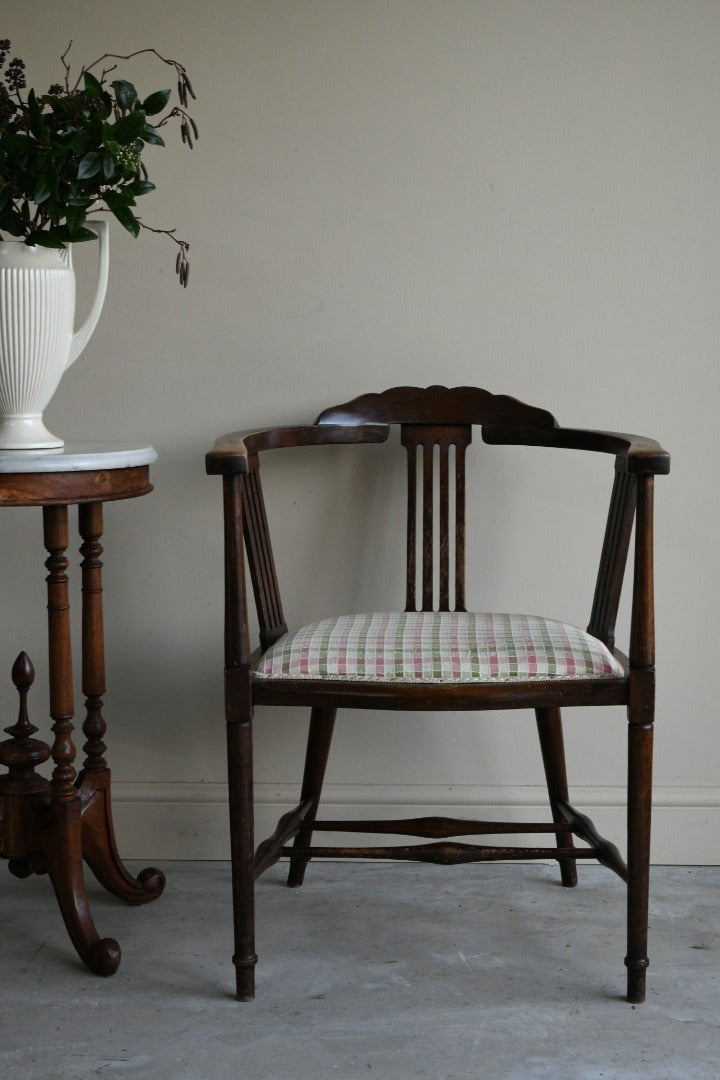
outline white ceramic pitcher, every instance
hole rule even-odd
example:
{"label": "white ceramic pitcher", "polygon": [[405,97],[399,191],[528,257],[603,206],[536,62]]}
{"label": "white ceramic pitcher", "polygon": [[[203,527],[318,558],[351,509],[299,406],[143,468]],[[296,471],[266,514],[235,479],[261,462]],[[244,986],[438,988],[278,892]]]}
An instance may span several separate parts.
{"label": "white ceramic pitcher", "polygon": [[74,332],[75,302],[75,282],[71,246],[61,249],[25,245],[21,240],[0,242],[0,450],[30,450],[62,448],[63,440],[51,434],[44,425],[42,414],[57,388],[64,372],[78,357],[90,339],[101,313],[106,293],[109,266],[108,222],[87,224],[99,237],[98,278],[95,298],[85,323]]}

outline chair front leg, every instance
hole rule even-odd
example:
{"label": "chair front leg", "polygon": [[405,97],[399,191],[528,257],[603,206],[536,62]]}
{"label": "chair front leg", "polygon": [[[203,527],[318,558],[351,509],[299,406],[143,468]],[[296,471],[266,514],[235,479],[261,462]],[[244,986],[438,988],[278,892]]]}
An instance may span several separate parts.
{"label": "chair front leg", "polygon": [[255,966],[257,962],[255,950],[254,901],[254,837],[252,720],[249,716],[240,720],[227,719],[227,732],[232,890],[233,896],[234,948],[233,962],[236,968],[236,991],[239,1001],[253,1000],[255,991]]}
{"label": "chair front leg", "polygon": [[634,719],[630,709],[628,736],[628,837],[627,954],[625,961],[628,970],[627,983],[627,998],[630,1003],[639,1004],[645,1000],[646,972],[649,962],[647,955],[652,785],[652,760],[654,724],[647,719],[647,713],[643,712],[641,721]]}
{"label": "chair front leg", "polygon": [[652,786],[652,756],[655,706],[653,562],[653,475],[643,475],[638,478],[637,509],[635,532],[635,564],[630,649],[630,677],[628,715],[628,895],[627,900],[628,948],[625,962],[628,969],[628,1001],[637,1004],[644,1002],[646,984],[650,853]]}

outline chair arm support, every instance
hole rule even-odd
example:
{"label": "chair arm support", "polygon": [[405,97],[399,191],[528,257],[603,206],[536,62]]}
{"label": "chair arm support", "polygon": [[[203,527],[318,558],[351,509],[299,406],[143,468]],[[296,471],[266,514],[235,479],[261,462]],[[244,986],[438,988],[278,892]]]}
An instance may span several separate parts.
{"label": "chair arm support", "polygon": [[536,445],[585,450],[616,455],[618,469],[632,474],[649,474],[664,475],[670,472],[670,455],[653,439],[638,435],[615,432],[557,427],[553,428],[534,428],[511,426],[484,426],[482,430],[483,441],[490,444]]}
{"label": "chair arm support", "polygon": [[212,475],[226,475],[250,472],[249,458],[264,450],[320,445],[371,443],[386,442],[390,432],[390,426],[386,424],[369,424],[349,427],[338,425],[312,425],[270,428],[253,431],[228,433],[217,439],[212,450],[206,456],[206,472]]}
{"label": "chair arm support", "polygon": [[654,668],[655,658],[653,540],[653,509],[654,477],[650,475],[638,478],[637,502],[635,528],[635,546],[629,659],[631,669],[647,670]]}

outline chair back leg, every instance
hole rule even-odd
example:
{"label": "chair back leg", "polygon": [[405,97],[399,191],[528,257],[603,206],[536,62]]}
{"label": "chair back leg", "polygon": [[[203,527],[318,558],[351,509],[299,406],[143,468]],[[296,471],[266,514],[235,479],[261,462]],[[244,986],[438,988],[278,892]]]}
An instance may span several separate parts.
{"label": "chair back leg", "polygon": [[303,825],[294,842],[287,882],[290,887],[302,886],[309,859],[306,852],[310,846],[329,754],[337,709],[330,707],[314,707],[311,712],[309,731],[301,795],[301,804],[310,799],[311,805],[305,816]]}
{"label": "chair back leg", "polygon": [[[565,759],[561,712],[560,708],[536,708],[537,726],[553,821],[557,824],[565,823],[567,819],[560,810],[559,803],[568,804],[568,788]],[[559,859],[562,885],[573,888],[577,883],[577,872],[575,859]],[[572,832],[566,834],[557,833],[557,847],[575,847]]]}

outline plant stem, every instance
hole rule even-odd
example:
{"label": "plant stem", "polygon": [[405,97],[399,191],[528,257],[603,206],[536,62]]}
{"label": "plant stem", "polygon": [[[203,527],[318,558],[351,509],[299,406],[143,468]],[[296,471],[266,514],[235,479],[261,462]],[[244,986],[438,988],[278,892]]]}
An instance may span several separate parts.
{"label": "plant stem", "polygon": [[[144,48],[130,53],[126,55],[120,54],[105,53],[88,65],[84,65],[73,89],[76,90],[79,86],[84,72],[90,70],[106,59],[125,60],[129,60],[143,54],[149,53],[154,55],[162,62],[169,66],[173,66],[178,72],[184,72],[184,68],[178,61],[170,60],[163,56],[155,48]],[[109,71],[114,70],[115,66],[103,72],[103,79]]]}

